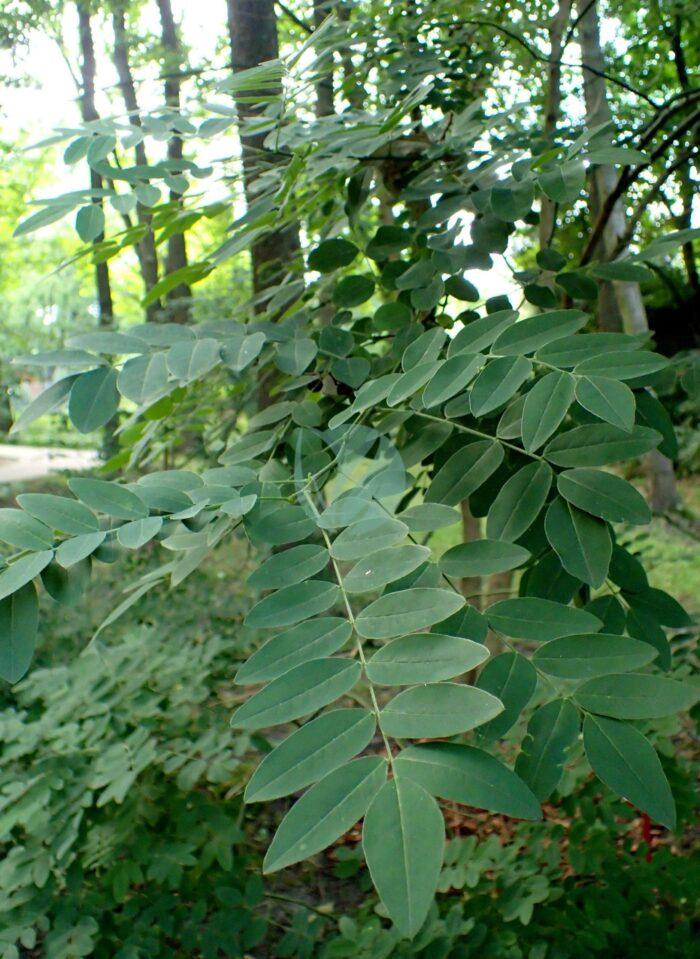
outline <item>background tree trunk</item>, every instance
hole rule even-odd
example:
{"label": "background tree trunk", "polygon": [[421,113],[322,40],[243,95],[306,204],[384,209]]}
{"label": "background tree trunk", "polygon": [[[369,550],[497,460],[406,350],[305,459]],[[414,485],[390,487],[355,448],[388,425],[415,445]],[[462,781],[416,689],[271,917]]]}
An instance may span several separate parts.
{"label": "background tree trunk", "polygon": [[[170,0],[157,0],[161,24],[161,39],[164,51],[164,91],[166,104],[175,112],[179,114],[181,84],[180,75],[183,59],[181,46],[173,15]],[[187,284],[181,283],[169,292],[166,298],[168,302],[167,318],[171,321],[181,323],[188,322],[190,318],[191,287]],[[169,275],[188,266],[185,236],[183,232],[176,232],[169,236],[166,261],[166,274]],[[178,161],[183,158],[183,143],[181,137],[173,135],[168,142],[167,155],[169,160]],[[170,201],[181,203],[181,194],[176,191],[170,190]]]}
{"label": "background tree trunk", "polygon": [[[129,39],[127,34],[124,7],[120,5],[113,10],[112,22],[114,37],[113,60],[118,77],[120,90],[129,121],[133,126],[141,128],[141,120],[129,56]],[[140,269],[146,293],[158,282],[158,259],[154,236],[151,226],[151,217],[144,205],[137,203],[138,222],[146,228],[145,234],[136,246]],[[135,158],[138,165],[147,165],[148,161],[144,143],[140,142],[135,145]],[[155,301],[146,308],[146,318],[150,321],[157,320],[161,310],[160,301]]]}
{"label": "background tree trunk", "polygon": [[[561,68],[560,64],[564,34],[570,20],[571,12],[571,0],[561,0],[550,26],[550,63],[548,69],[545,103],[545,116],[543,130],[544,140],[550,143],[554,140],[560,113],[561,99]],[[549,245],[553,235],[556,210],[556,203],[544,194],[541,199],[539,229],[539,242],[541,250]]]}
{"label": "background tree trunk", "polygon": [[[97,120],[99,116],[95,102],[95,86],[96,64],[90,14],[87,5],[78,2],[77,6],[79,30],[81,89],[79,101],[83,121],[87,123]],[[114,314],[108,263],[104,261],[95,263],[95,277],[99,324],[103,326],[111,326],[114,321]],[[103,186],[102,176],[90,167],[90,185],[92,190],[101,190]],[[104,240],[104,235],[100,234],[93,242],[97,245]],[[92,202],[102,207],[102,199],[93,197]]]}
{"label": "background tree trunk", "polygon": [[[601,46],[597,1],[577,0],[579,19],[579,37],[583,64],[593,69],[582,71],[588,128],[612,120],[604,75],[605,62]],[[602,284],[599,305],[599,322],[602,329],[623,329],[629,333],[647,332],[649,327],[645,308],[638,283],[616,281]],[[656,512],[664,512],[674,507],[678,501],[672,464],[658,450],[646,457],[651,488],[650,501]],[[608,196],[615,190],[617,175],[613,167],[598,164],[590,175],[591,193],[591,208],[595,222]],[[617,200],[604,227],[598,253],[604,258],[616,249],[620,238],[625,235],[626,222],[622,203]],[[617,307],[616,316],[612,315],[613,306]]]}
{"label": "background tree trunk", "polygon": [[[316,82],[316,101],[315,112],[318,117],[333,115],[334,111],[334,85],[332,67],[332,54],[327,62],[322,63],[321,68],[329,71]],[[314,24],[317,29],[333,10],[333,0],[313,0]]]}
{"label": "background tree trunk", "polygon": [[[227,18],[232,68],[235,72],[252,68],[262,63],[279,58],[277,26],[273,0],[227,0]],[[260,311],[266,308],[259,295],[268,287],[280,282],[292,262],[298,257],[300,250],[298,227],[292,224],[265,236],[253,245],[251,251],[253,290],[256,297],[256,309]],[[259,114],[259,107],[245,100],[254,94],[246,90],[246,97],[235,97],[240,124],[244,185],[246,200],[249,207],[256,197],[255,183],[259,175],[276,162],[275,156],[266,153],[264,147],[265,133],[247,132],[245,123]]]}

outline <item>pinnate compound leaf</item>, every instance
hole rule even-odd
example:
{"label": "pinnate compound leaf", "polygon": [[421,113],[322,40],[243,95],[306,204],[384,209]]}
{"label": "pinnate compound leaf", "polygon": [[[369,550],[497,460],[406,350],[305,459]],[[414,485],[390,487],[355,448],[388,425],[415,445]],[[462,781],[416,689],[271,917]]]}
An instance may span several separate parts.
{"label": "pinnate compound leaf", "polygon": [[560,493],[569,503],[588,513],[613,522],[625,522],[641,526],[651,521],[651,513],[646,502],[640,493],[627,481],[611,473],[587,468],[576,468],[562,472],[557,479],[557,486]]}
{"label": "pinnate compound leaf", "polygon": [[530,558],[530,553],[522,547],[510,542],[498,540],[482,539],[459,544],[445,552],[439,562],[439,567],[445,575],[460,577],[485,576],[510,570],[522,565]]}
{"label": "pinnate compound leaf", "polygon": [[245,625],[254,628],[270,628],[294,625],[328,609],[338,600],[338,588],[334,583],[318,580],[311,580],[282,588],[260,600],[249,612],[245,620]]}
{"label": "pinnate compound leaf", "polygon": [[486,616],[492,628],[497,631],[516,638],[528,639],[541,642],[565,636],[599,631],[603,624],[598,618],[583,610],[548,600],[528,597],[520,597],[497,602],[486,609]]}
{"label": "pinnate compound leaf", "polygon": [[579,705],[590,712],[618,719],[632,720],[664,717],[691,708],[700,696],[700,690],[678,681],[651,674],[624,673],[607,675],[589,680],[576,690],[575,698]]}
{"label": "pinnate compound leaf", "polygon": [[486,531],[489,538],[511,542],[519,538],[530,527],[542,510],[552,483],[552,471],[550,466],[542,461],[535,461],[522,468],[504,484],[490,508],[487,517]]}
{"label": "pinnate compound leaf", "polygon": [[516,761],[515,769],[517,774],[527,783],[535,795],[541,802],[546,800],[557,787],[562,777],[564,765],[569,751],[578,737],[580,724],[578,711],[570,701],[558,699],[546,704],[535,711],[530,719],[520,753]]}
{"label": "pinnate compound leaf", "polygon": [[461,744],[437,742],[409,746],[400,753],[394,763],[399,779],[410,778],[433,796],[517,818],[535,820],[541,819],[541,811],[537,798],[520,777],[500,761],[483,750]]}
{"label": "pinnate compound leaf", "polygon": [[356,628],[359,635],[366,638],[385,639],[403,635],[431,626],[452,615],[465,605],[465,600],[461,595],[451,590],[434,588],[415,588],[401,590],[385,594],[365,608],[356,618]]}
{"label": "pinnate compound leaf", "polygon": [[533,657],[534,665],[549,675],[568,680],[583,680],[611,674],[632,671],[647,665],[655,658],[656,652],[650,645],[630,638],[612,634],[597,633],[562,637],[549,642],[538,648]]}
{"label": "pinnate compound leaf", "polygon": [[586,716],[583,728],[584,746],[587,757],[595,773],[601,781],[616,793],[631,802],[653,819],[671,830],[675,828],[676,816],[675,806],[671,791],[657,754],[646,738],[635,728],[625,723],[596,716]]}
{"label": "pinnate compound leaf", "polygon": [[601,586],[607,576],[612,552],[612,540],[606,523],[577,508],[558,496],[548,508],[545,519],[545,530],[548,541],[557,554],[560,562],[566,571],[576,578],[595,588]]}
{"label": "pinnate compound leaf", "polygon": [[535,692],[537,681],[537,674],[531,662],[518,652],[505,652],[491,659],[480,673],[477,682],[477,687],[495,696],[503,703],[504,709],[500,714],[480,728],[479,733],[486,738],[495,739],[504,735],[518,720]]}
{"label": "pinnate compound leaf", "polygon": [[38,626],[38,602],[34,583],[28,582],[16,591],[0,600],[0,678],[11,684],[18,682],[28,670],[33,657]]}
{"label": "pinnate compound leaf", "polygon": [[457,676],[480,665],[490,655],[484,645],[465,638],[437,633],[418,633],[396,639],[376,652],[367,663],[367,676],[371,682],[381,685],[406,685],[437,682]]}
{"label": "pinnate compound leaf", "polygon": [[390,917],[404,936],[411,938],[417,934],[426,918],[436,890],[444,855],[445,830],[443,818],[437,803],[424,789],[408,778],[398,777],[386,782],[374,798],[367,812],[363,828],[363,850],[371,878]]}
{"label": "pinnate compound leaf", "polygon": [[245,793],[245,802],[268,801],[297,791],[321,779],[338,767],[349,761],[366,747],[372,738],[376,728],[376,717],[367,710],[356,708],[331,710],[312,720],[288,736],[270,753],[266,755],[249,780]]}
{"label": "pinnate compound leaf", "polygon": [[314,660],[296,667],[271,682],[242,705],[233,715],[231,724],[234,728],[257,729],[290,721],[320,709],[344,694],[358,681],[360,674],[359,663],[346,659],[326,658]]}
{"label": "pinnate compound leaf", "polygon": [[263,872],[268,874],[310,857],[326,848],[354,825],[365,813],[386,779],[386,761],[380,757],[369,756],[353,760],[335,769],[309,789],[292,807],[280,824],[263,862]]}
{"label": "pinnate compound leaf", "polygon": [[271,638],[253,654],[239,670],[234,681],[239,684],[255,684],[275,679],[294,667],[315,659],[326,657],[339,650],[351,636],[352,628],[348,621],[339,617],[322,617],[301,623]]}
{"label": "pinnate compound leaf", "polygon": [[479,726],[491,720],[503,710],[503,704],[495,697],[487,692],[468,685],[443,682],[416,686],[399,693],[381,711],[379,721],[384,734],[397,738],[435,738],[451,736]]}

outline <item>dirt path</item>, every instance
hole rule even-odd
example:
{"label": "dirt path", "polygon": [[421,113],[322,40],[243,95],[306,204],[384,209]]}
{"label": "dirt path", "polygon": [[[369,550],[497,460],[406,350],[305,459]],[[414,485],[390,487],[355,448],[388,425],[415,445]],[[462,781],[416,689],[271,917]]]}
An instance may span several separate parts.
{"label": "dirt path", "polygon": [[99,462],[97,452],[93,450],[76,450],[56,448],[0,444],[0,484],[40,478],[58,471],[67,470],[83,471],[96,465]]}

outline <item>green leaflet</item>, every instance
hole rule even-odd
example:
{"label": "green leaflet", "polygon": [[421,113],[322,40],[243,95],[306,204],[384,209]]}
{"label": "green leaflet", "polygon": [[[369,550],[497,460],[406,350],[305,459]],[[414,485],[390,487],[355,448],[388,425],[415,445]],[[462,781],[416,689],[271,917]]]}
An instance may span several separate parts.
{"label": "green leaflet", "polygon": [[411,532],[429,532],[461,522],[461,514],[451,507],[432,503],[422,503],[408,508],[396,517],[406,523]]}
{"label": "green leaflet", "polygon": [[50,548],[53,544],[54,538],[51,529],[42,522],[25,511],[13,508],[0,508],[0,541],[21,549],[39,550]]}
{"label": "green leaflet", "polygon": [[301,506],[285,502],[259,502],[254,508],[246,513],[245,525],[246,530],[253,541],[275,546],[295,542],[306,538],[315,532],[316,526],[313,520],[309,518]]}
{"label": "green leaflet", "polygon": [[518,317],[517,311],[511,310],[502,310],[474,320],[463,327],[449,343],[447,353],[449,358],[461,353],[478,353],[489,347],[500,333],[512,325]]}
{"label": "green leaflet", "polygon": [[656,651],[646,643],[613,634],[596,633],[561,637],[549,642],[536,650],[533,659],[535,665],[549,675],[568,680],[581,680],[639,669],[648,664],[656,657]]}
{"label": "green leaflet", "polygon": [[132,491],[114,483],[106,481],[84,478],[71,478],[68,483],[69,488],[74,495],[89,507],[117,519],[128,520],[136,520],[148,517],[148,510],[142,499]]}
{"label": "green leaflet", "polygon": [[69,415],[72,422],[80,432],[87,433],[104,426],[117,412],[119,404],[119,394],[117,388],[117,372],[109,367],[102,367],[80,374],[72,385],[69,398]]}
{"label": "green leaflet", "polygon": [[333,501],[320,515],[317,520],[317,524],[321,529],[331,530],[347,526],[360,521],[368,519],[386,517],[386,513],[378,503],[374,501],[362,491],[356,492],[354,491]]}
{"label": "green leaflet", "polygon": [[362,817],[386,778],[386,761],[379,756],[357,758],[334,770],[313,786],[295,803],[280,824],[263,862],[263,872],[269,874],[311,856],[324,849],[341,836]]}
{"label": "green leaflet", "polygon": [[343,238],[333,238],[323,242],[310,253],[308,259],[308,268],[325,274],[348,265],[355,259],[359,252],[358,248],[354,244]]}
{"label": "green leaflet", "polygon": [[313,361],[317,355],[318,349],[316,342],[312,339],[307,337],[295,337],[277,346],[275,362],[278,368],[283,372],[293,376],[300,376]]}
{"label": "green leaflet", "polygon": [[102,544],[106,537],[106,532],[102,531],[94,533],[84,534],[64,541],[57,547],[55,555],[56,559],[64,568],[68,568],[90,555]]}
{"label": "green leaflet", "polygon": [[447,338],[445,331],[439,327],[433,327],[420,334],[407,346],[403,353],[401,363],[403,371],[408,371],[421,365],[436,362]]}
{"label": "green leaflet", "polygon": [[349,691],[360,677],[360,664],[347,659],[326,658],[314,660],[296,667],[271,682],[245,702],[234,714],[231,721],[233,727],[248,729],[257,729],[289,721],[316,711]]}
{"label": "green leaflet", "polygon": [[611,473],[585,468],[578,468],[565,471],[557,477],[557,486],[560,493],[568,502],[588,513],[613,522],[625,522],[633,524],[647,524],[651,519],[651,512],[643,497],[630,483]]}
{"label": "green leaflet", "polygon": [[162,351],[134,357],[125,362],[119,373],[117,383],[119,391],[123,396],[139,405],[153,401],[168,388],[168,369],[165,355]]}
{"label": "green leaflet", "polygon": [[533,695],[537,684],[537,674],[529,660],[517,652],[505,652],[491,659],[480,673],[477,682],[477,686],[496,697],[503,703],[504,709],[499,715],[481,727],[479,731],[482,736],[493,739],[501,737],[517,722]]}
{"label": "green leaflet", "polygon": [[346,620],[338,617],[321,617],[300,624],[273,637],[255,652],[238,671],[235,678],[236,684],[255,684],[277,678],[292,668],[315,659],[326,657],[339,650],[351,636],[352,630],[350,623]]}
{"label": "green leaflet", "polygon": [[530,553],[522,547],[510,542],[497,540],[483,539],[460,544],[446,551],[439,561],[439,568],[447,575],[460,577],[483,576],[510,570],[522,565],[530,558]]}
{"label": "green leaflet", "polygon": [[359,275],[350,275],[340,280],[336,286],[333,295],[333,301],[338,307],[351,308],[366,302],[373,294],[375,286],[374,280],[370,277]]}
{"label": "green leaflet", "polygon": [[379,719],[380,725],[385,734],[397,738],[433,738],[451,736],[479,726],[491,720],[503,710],[503,704],[489,693],[471,686],[444,682],[412,687],[396,695],[381,711]]}
{"label": "green leaflet", "polygon": [[438,503],[450,506],[458,504],[482,485],[495,471],[503,460],[504,454],[502,445],[494,440],[484,440],[468,444],[453,454],[436,474],[426,494],[425,499],[427,503]]}
{"label": "green leaflet", "polygon": [[391,388],[387,397],[388,406],[395,406],[415,393],[434,377],[441,364],[430,360],[413,367],[401,375]]}
{"label": "green leaflet", "polygon": [[460,353],[445,361],[431,379],[424,391],[422,397],[423,406],[427,409],[442,404],[465,388],[484,363],[484,358],[480,354]]}
{"label": "green leaflet", "polygon": [[389,548],[377,551],[362,559],[343,577],[343,583],[346,590],[352,593],[358,593],[376,590],[411,573],[430,558],[430,550],[426,547],[409,544]]}
{"label": "green leaflet", "polygon": [[525,449],[532,451],[540,448],[556,430],[566,415],[573,399],[575,382],[571,376],[565,373],[551,372],[538,381],[526,395],[522,411],[521,430]]}
{"label": "green leaflet", "polygon": [[642,734],[629,724],[587,715],[583,725],[584,745],[587,757],[595,773],[609,788],[631,802],[654,819],[670,829],[674,829],[676,824],[675,806],[669,785],[656,752]]}
{"label": "green leaflet", "polygon": [[437,633],[418,633],[396,639],[376,652],[367,663],[367,676],[371,682],[381,685],[408,685],[420,683],[430,683],[452,678],[478,666],[488,658],[489,653],[484,645],[465,638]]}
{"label": "green leaflet", "polygon": [[587,322],[588,314],[574,309],[553,311],[524,319],[514,324],[498,336],[491,348],[492,352],[499,355],[518,355],[533,352],[553,341],[576,332]]}
{"label": "green leaflet", "polygon": [[77,501],[69,498],[50,494],[31,493],[18,495],[17,501],[22,509],[31,516],[43,523],[51,529],[56,529],[68,534],[77,535],[93,532],[99,530],[99,521],[89,508]]}
{"label": "green leaflet", "polygon": [[562,565],[571,575],[595,588],[602,585],[608,573],[612,551],[612,542],[607,524],[589,515],[558,496],[548,508],[545,519],[545,528],[547,539],[557,554]]}
{"label": "green leaflet", "polygon": [[582,406],[594,415],[616,427],[628,432],[633,429],[635,414],[635,398],[628,386],[617,380],[601,376],[582,376],[576,382],[576,399]]}
{"label": "green leaflet", "polygon": [[451,590],[432,588],[412,588],[389,593],[379,598],[363,609],[356,619],[356,629],[360,636],[367,638],[386,639],[406,634],[435,624],[455,613],[465,604],[465,598]]}
{"label": "green leaflet", "polygon": [[541,810],[536,797],[519,776],[497,759],[484,751],[470,746],[451,743],[438,742],[410,746],[402,751],[394,761],[398,779],[408,778],[420,785],[429,793],[444,799],[518,818],[536,820],[541,819]]}
{"label": "green leaflet", "polygon": [[619,719],[642,719],[663,717],[691,708],[698,699],[700,692],[692,686],[663,677],[641,674],[616,674],[595,678],[586,682],[575,691],[575,698],[580,706],[591,712]]}
{"label": "green leaflet", "polygon": [[14,422],[10,430],[10,434],[20,431],[36,420],[60,406],[70,392],[73,384],[77,378],[77,374],[63,378],[54,383],[28,404]]}
{"label": "green leaflet", "polygon": [[339,534],[333,542],[331,548],[331,556],[335,559],[344,561],[349,560],[355,560],[381,550],[391,547],[404,539],[408,532],[408,526],[397,520],[388,517],[384,519],[374,519],[362,520],[348,527]]}
{"label": "green leaflet", "polygon": [[28,582],[12,593],[0,599],[0,678],[11,684],[18,682],[28,670],[33,657],[38,626],[38,602],[34,583]]}
{"label": "green leaflet", "polygon": [[163,517],[150,517],[150,518],[132,521],[120,527],[117,533],[117,538],[120,544],[126,548],[131,549],[138,549],[155,537],[160,530],[163,524]]}
{"label": "green leaflet", "polygon": [[320,572],[329,563],[329,555],[325,547],[313,544],[302,544],[272,555],[255,570],[248,578],[247,583],[254,589],[275,589],[296,584]]}
{"label": "green leaflet", "polygon": [[503,405],[512,397],[532,373],[532,364],[526,357],[519,355],[509,355],[490,360],[474,382],[470,394],[470,405],[472,414],[477,417],[482,417]]}
{"label": "green leaflet", "polygon": [[636,425],[629,433],[613,426],[605,424],[592,424],[574,428],[558,435],[548,443],[544,450],[544,455],[550,462],[563,467],[586,467],[607,465],[640,456],[657,447],[662,436],[654,430]]}
{"label": "green leaflet", "polygon": [[533,713],[528,724],[526,736],[523,741],[521,751],[516,760],[515,771],[529,786],[540,801],[546,801],[560,782],[568,752],[579,735],[579,713],[570,701],[558,699],[542,706]]}
{"label": "green leaflet", "polygon": [[54,554],[52,550],[45,550],[28,554],[19,558],[0,572],[0,600],[4,599],[23,587],[40,574],[45,567],[52,561]]}
{"label": "green leaflet", "polygon": [[50,596],[58,603],[64,605],[74,605],[83,597],[89,585],[91,573],[91,562],[88,558],[73,566],[69,572],[54,561],[48,564],[41,573],[42,584]]}
{"label": "green leaflet", "polygon": [[423,924],[433,899],[443,861],[445,834],[443,818],[437,803],[426,791],[408,778],[393,778],[384,784],[373,800],[366,815],[363,830],[363,850],[371,878],[387,911],[401,933],[409,938],[415,936]]}
{"label": "green leaflet", "polygon": [[311,580],[282,588],[260,600],[249,612],[245,619],[245,625],[254,628],[269,628],[293,625],[328,609],[338,601],[338,587],[334,583],[318,580]]}
{"label": "green leaflet", "polygon": [[663,625],[679,629],[688,627],[692,624],[692,620],[680,604],[671,596],[662,590],[653,588],[648,588],[643,590],[626,592],[626,599],[634,609],[653,617]]}
{"label": "green leaflet", "polygon": [[584,360],[612,350],[617,352],[640,349],[640,342],[638,338],[624,333],[603,333],[582,334],[564,337],[538,350],[535,358],[561,368],[572,368]]}
{"label": "green leaflet", "polygon": [[543,642],[563,636],[580,634],[599,630],[603,624],[598,618],[583,610],[547,600],[527,597],[520,597],[501,601],[489,606],[485,614],[492,628],[509,636]]}
{"label": "green leaflet", "polygon": [[271,430],[263,430],[244,436],[230,445],[219,458],[220,462],[226,466],[232,466],[246,462],[264,453],[268,452],[275,442],[277,434]]}
{"label": "green leaflet", "polygon": [[637,351],[604,352],[588,358],[579,363],[574,369],[574,373],[580,375],[595,375],[622,380],[632,379],[658,372],[668,366],[668,360],[658,354],[642,350]]}
{"label": "green leaflet", "polygon": [[374,715],[367,710],[355,708],[332,710],[312,720],[299,729],[293,732],[272,751],[266,755],[249,780],[245,793],[245,802],[259,802],[274,799],[297,791],[322,778],[351,759],[367,746],[375,733],[376,721]]}
{"label": "green leaflet", "polygon": [[535,461],[522,468],[504,484],[490,508],[487,517],[486,531],[489,538],[498,540],[513,541],[519,538],[532,524],[542,510],[552,482],[552,471],[548,464],[541,461]]}

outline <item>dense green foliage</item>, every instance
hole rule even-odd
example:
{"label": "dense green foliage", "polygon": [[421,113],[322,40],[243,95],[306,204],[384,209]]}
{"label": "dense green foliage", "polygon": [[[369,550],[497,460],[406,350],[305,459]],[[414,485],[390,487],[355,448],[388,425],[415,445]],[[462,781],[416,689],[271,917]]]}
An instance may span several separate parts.
{"label": "dense green foliage", "polygon": [[[47,889],[50,955],[104,954],[118,942],[124,958],[152,948],[138,924],[156,921],[185,950],[242,952],[264,934],[259,878],[222,885],[243,832],[246,806],[296,796],[270,840],[261,871],[276,874],[342,842],[362,819],[361,853],[391,930],[372,920],[361,928],[371,955],[463,954],[488,942],[493,955],[509,954],[497,920],[529,922],[534,902],[556,908],[561,834],[537,825],[518,826],[506,851],[493,839],[481,843],[485,878],[471,842],[444,845],[451,803],[537,823],[572,761],[586,761],[600,783],[670,832],[677,828],[677,802],[656,746],[666,722],[695,706],[699,693],[675,639],[692,628],[688,614],[670,594],[652,586],[628,535],[653,517],[647,501],[625,474],[648,453],[652,470],[679,455],[672,420],[658,396],[670,390],[695,399],[698,369],[691,354],[671,360],[654,349],[640,289],[699,236],[687,221],[630,249],[618,197],[661,157],[646,128],[594,113],[586,76],[587,123],[550,128],[516,105],[499,114],[484,87],[483,65],[460,57],[474,23],[439,5],[391,13],[370,3],[348,24],[332,15],[286,58],[237,68],[206,99],[185,108],[166,86],[166,108],[122,119],[84,115],[82,126],[58,133],[66,165],[87,164],[92,185],[42,202],[14,231],[19,238],[69,215],[97,270],[101,326],[71,336],[64,348],[18,358],[19,366],[54,372],[55,382],[20,412],[13,432],[63,408],[79,434],[104,430],[111,455],[98,477],[71,477],[67,495],[24,493],[0,513],[0,539],[9,549],[0,577],[0,676],[16,684],[30,668],[38,632],[39,588],[60,605],[91,595],[94,567],[146,548],[164,560],[140,571],[93,640],[157,588],[178,587],[215,553],[245,536],[259,553],[244,628],[256,638],[254,651],[233,677],[224,647],[208,636],[196,656],[151,631],[103,651],[98,644],[70,665],[29,677],[7,719],[10,762],[41,770],[58,715],[60,778],[50,759],[24,804],[12,801],[19,768],[8,771],[9,814],[28,837],[5,860],[19,915],[9,942],[37,931],[35,887]],[[116,328],[104,303],[105,264],[135,251],[146,278],[145,242],[169,245],[201,221],[229,219],[236,195],[212,202],[200,188],[226,173],[226,162],[204,165],[201,144],[225,139],[236,124],[242,141],[246,210],[193,261],[166,271],[145,293],[146,322]],[[363,67],[363,95],[342,113],[309,110],[309,76],[317,87],[347,49],[352,41],[377,40]],[[253,296],[238,316],[191,313],[191,287],[251,255]],[[265,730],[272,744],[245,787],[219,713],[201,711],[212,676],[243,687],[228,696],[238,755]],[[434,892],[473,883],[487,901],[493,863],[507,892],[473,916],[454,903],[439,919]],[[99,895],[92,918],[78,900],[57,913],[50,881],[69,887],[88,872],[96,872],[123,910]],[[559,927],[552,955],[576,957],[586,947],[626,949],[623,928],[599,920],[593,944]],[[533,256],[495,296],[479,292],[480,275],[529,236]],[[556,236],[578,222],[587,185],[595,217],[583,242]],[[51,836],[52,861],[38,855],[57,812],[78,809],[68,833]],[[552,913],[543,908],[527,955],[546,955]],[[654,885],[644,874],[629,915],[647,911]],[[324,953],[344,955],[355,928],[347,923]],[[442,552],[438,536],[460,524],[464,541]],[[86,945],[58,945],[74,918]],[[534,244],[531,229],[551,214],[552,229]],[[616,872],[620,850],[588,869]],[[589,802],[582,784],[573,808],[559,805],[572,818]],[[163,899],[138,895],[148,882],[158,883]],[[143,161],[165,139],[167,159]],[[119,865],[107,860],[123,843],[131,843]],[[688,928],[680,921],[673,930],[682,951]],[[234,809],[219,801],[234,780]],[[34,788],[43,805],[33,834]],[[112,801],[121,808],[107,820],[99,811]],[[75,729],[60,718],[85,710]],[[677,868],[665,851],[655,869]],[[291,939],[276,954],[301,952]]]}

